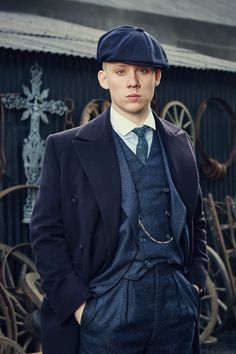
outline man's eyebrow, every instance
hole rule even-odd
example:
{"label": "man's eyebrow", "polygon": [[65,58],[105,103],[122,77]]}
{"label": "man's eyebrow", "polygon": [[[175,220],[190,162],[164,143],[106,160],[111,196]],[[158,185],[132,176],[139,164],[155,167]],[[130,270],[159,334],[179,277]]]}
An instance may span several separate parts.
{"label": "man's eyebrow", "polygon": [[126,67],[126,64],[125,64],[119,63],[121,64],[117,63],[118,64],[114,63],[114,66],[117,67]]}

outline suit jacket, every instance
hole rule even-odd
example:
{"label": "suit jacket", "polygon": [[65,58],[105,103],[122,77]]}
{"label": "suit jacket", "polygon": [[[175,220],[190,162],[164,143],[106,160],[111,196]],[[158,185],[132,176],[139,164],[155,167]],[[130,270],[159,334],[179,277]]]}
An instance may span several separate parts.
{"label": "suit jacket", "polygon": [[[34,208],[30,225],[32,246],[37,268],[41,276],[42,286],[46,294],[41,310],[42,320],[43,354],[76,354],[78,349],[79,327],[75,321],[73,313],[85,300],[91,296],[88,285],[90,280],[104,270],[109,264],[116,251],[118,240],[121,204],[121,180],[118,160],[115,147],[110,120],[110,109],[84,126],[48,136],[39,189]],[[207,267],[205,220],[203,213],[201,193],[198,174],[193,149],[189,138],[185,132],[154,114],[158,131],[161,135],[173,181],[187,211],[188,240],[182,240],[185,250],[186,256],[184,271],[186,276],[191,282],[204,288],[206,279]]]}

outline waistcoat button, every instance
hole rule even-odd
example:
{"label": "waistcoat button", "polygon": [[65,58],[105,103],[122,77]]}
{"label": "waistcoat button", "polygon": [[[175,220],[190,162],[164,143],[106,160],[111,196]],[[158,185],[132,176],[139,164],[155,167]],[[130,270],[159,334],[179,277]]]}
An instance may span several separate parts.
{"label": "waistcoat button", "polygon": [[150,265],[150,261],[146,259],[145,261],[144,259],[144,263],[147,267],[148,266]]}
{"label": "waistcoat button", "polygon": [[145,243],[146,241],[146,237],[141,237],[140,240],[141,243]]}

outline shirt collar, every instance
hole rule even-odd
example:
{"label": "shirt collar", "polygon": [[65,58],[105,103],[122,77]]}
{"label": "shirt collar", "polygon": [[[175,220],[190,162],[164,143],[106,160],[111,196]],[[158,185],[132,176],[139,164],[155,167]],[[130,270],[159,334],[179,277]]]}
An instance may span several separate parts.
{"label": "shirt collar", "polygon": [[[128,119],[119,113],[111,106],[110,114],[111,124],[113,128],[119,135],[123,135],[124,136],[130,133],[134,128],[138,127],[138,125],[132,122]],[[156,130],[156,125],[154,117],[152,112],[151,109],[146,119],[142,125],[142,126],[145,125],[153,129],[154,130]]]}

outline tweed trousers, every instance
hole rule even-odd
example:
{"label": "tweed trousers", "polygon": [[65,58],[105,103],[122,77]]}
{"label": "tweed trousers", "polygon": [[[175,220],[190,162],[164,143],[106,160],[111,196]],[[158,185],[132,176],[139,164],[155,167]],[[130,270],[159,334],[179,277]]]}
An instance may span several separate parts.
{"label": "tweed trousers", "polygon": [[140,279],[135,281],[129,279],[124,276],[114,287],[100,296],[89,299],[86,305],[81,319],[80,338],[80,347],[79,354],[191,354],[195,327],[198,316],[199,308],[199,299],[197,291],[192,285],[184,276],[181,271],[166,263],[158,265],[145,274]]}

